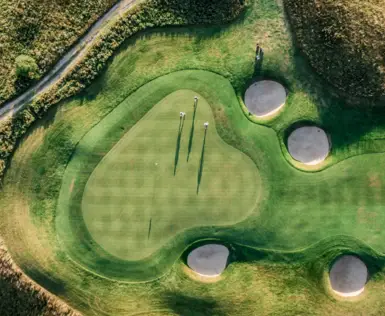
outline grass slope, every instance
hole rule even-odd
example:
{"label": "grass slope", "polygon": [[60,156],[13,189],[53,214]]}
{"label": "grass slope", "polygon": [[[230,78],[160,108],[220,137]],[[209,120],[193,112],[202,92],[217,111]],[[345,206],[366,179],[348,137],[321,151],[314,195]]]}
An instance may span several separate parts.
{"label": "grass slope", "polygon": [[327,0],[315,1],[299,0],[285,0],[286,7],[293,25],[298,42],[314,68],[333,85],[342,91],[346,95],[377,98],[385,95],[385,0],[368,0],[364,1],[354,0],[343,0],[339,1]]}
{"label": "grass slope", "polygon": [[58,59],[104,12],[114,4],[117,0],[98,1],[94,0],[80,1],[73,0],[65,1],[36,0],[24,1],[0,0],[0,7],[0,77],[0,104],[24,90],[31,82],[18,79],[15,72],[15,60],[18,55],[25,54],[32,56],[37,61],[39,68],[39,75],[46,73]]}
{"label": "grass slope", "polygon": [[[384,277],[382,270],[383,256],[350,237],[333,236],[309,249],[296,252],[261,251],[237,245],[234,241],[291,249],[327,235],[343,232],[353,233],[377,247],[382,238],[380,231],[372,236],[372,228],[383,220],[376,199],[383,189],[382,155],[370,155],[349,159],[320,173],[308,174],[291,167],[285,158],[284,134],[293,123],[303,120],[313,121],[326,126],[332,137],[334,148],[326,166],[363,153],[384,151],[384,127],[381,110],[370,112],[343,108],[345,101],[328,96],[328,87],[314,78],[301,57],[295,54],[285,28],[282,9],[273,1],[256,0],[244,18],[230,27],[160,30],[143,33],[133,38],[116,56],[105,73],[84,93],[64,103],[39,122],[20,145],[13,158],[4,182],[0,210],[2,218],[0,229],[17,263],[35,280],[89,315],[125,315],[129,314],[160,315],[194,315],[197,311],[203,315],[250,315],[257,311],[266,315],[296,315],[301,314],[328,315],[382,315],[384,302],[382,292]],[[218,133],[225,140],[255,158],[265,190],[259,214],[233,229],[221,227],[190,231],[169,243],[148,262],[140,262],[138,278],[148,278],[151,264],[156,274],[164,277],[152,282],[132,284],[102,278],[83,269],[68,257],[58,244],[55,223],[57,200],[66,166],[76,145],[92,127],[142,85],[164,74],[187,68],[212,70],[228,78],[236,90],[236,95],[228,82],[219,76],[199,75],[199,81],[190,76],[185,82],[174,75],[159,79],[166,86],[156,83],[154,93],[146,94],[143,104],[125,125],[126,131],[154,105],[173,91],[186,88],[199,92],[212,107]],[[280,116],[273,120],[259,123],[272,127],[266,128],[249,122],[242,112],[236,97],[243,94],[253,73],[254,50],[257,39],[265,49],[263,68],[256,75],[278,79],[286,85],[290,92],[287,105]],[[202,284],[191,279],[184,273],[182,262],[170,267],[190,243],[209,236],[231,242],[236,254],[222,281],[214,284]],[[339,301],[329,295],[320,276],[336,256],[348,252],[361,254],[373,272],[364,297],[353,303]],[[354,192],[364,205],[362,216],[357,217]],[[124,272],[136,274],[133,266]],[[292,181],[285,183],[291,173],[295,175]],[[319,206],[320,201],[327,204],[325,210]],[[371,179],[367,172],[379,173]],[[311,210],[318,206],[319,215]],[[105,272],[114,267],[105,265]],[[352,185],[345,181],[352,179]],[[330,193],[331,199],[324,199]]]}

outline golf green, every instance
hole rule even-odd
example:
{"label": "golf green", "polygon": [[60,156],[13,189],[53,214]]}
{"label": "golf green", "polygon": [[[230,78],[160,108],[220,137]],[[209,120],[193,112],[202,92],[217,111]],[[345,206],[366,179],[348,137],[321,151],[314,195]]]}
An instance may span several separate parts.
{"label": "golf green", "polygon": [[[224,142],[217,133],[211,107],[201,95],[194,111],[194,97],[198,94],[190,90],[179,90],[167,96],[157,104],[115,144],[115,138],[108,137],[111,127],[119,123],[114,112],[109,115],[92,130],[90,135],[98,135],[90,138],[94,141],[107,143],[112,148],[103,158],[93,171],[86,184],[81,202],[81,210],[85,225],[93,240],[106,251],[112,255],[124,260],[139,260],[149,256],[163,245],[167,240],[184,230],[193,227],[211,225],[230,225],[240,221],[248,216],[255,208],[259,189],[259,177],[257,168],[249,157]],[[180,118],[180,112],[186,113],[185,117]],[[206,131],[204,126],[206,122],[210,123]],[[69,187],[72,191],[74,183]]]}

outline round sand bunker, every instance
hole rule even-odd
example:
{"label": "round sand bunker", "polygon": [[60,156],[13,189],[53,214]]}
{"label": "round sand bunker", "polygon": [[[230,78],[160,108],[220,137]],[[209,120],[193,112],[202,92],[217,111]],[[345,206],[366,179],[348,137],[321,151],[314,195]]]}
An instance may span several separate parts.
{"label": "round sand bunker", "polygon": [[331,286],[335,293],[342,296],[347,297],[352,297],[361,294],[364,290],[365,285],[368,277],[368,273],[366,265],[358,258],[350,255],[346,255],[341,257],[334,263],[329,275],[330,279]]}
{"label": "round sand bunker", "polygon": [[249,111],[250,112],[259,117],[269,116],[277,112],[284,106],[286,99],[286,91],[284,87],[280,84],[274,81],[260,81],[253,84],[248,88],[245,94],[245,104]]}
{"label": "round sand bunker", "polygon": [[208,244],[197,248],[190,252],[187,259],[187,263],[190,268],[198,274],[203,276],[210,277],[217,277],[224,271],[226,267],[229,254],[228,248],[222,245],[216,244]]}
{"label": "round sand bunker", "polygon": [[297,129],[293,131],[290,135],[288,139],[288,149],[291,156],[296,160],[308,165],[315,165],[325,160],[329,153],[330,149],[330,145],[329,140],[324,130],[318,127],[314,126],[306,126]]}

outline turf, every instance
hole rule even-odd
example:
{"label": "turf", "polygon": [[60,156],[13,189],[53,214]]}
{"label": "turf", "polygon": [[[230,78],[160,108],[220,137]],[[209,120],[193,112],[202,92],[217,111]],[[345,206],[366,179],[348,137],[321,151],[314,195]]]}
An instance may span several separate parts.
{"label": "turf", "polygon": [[[266,315],[294,315],[303,314],[326,315],[382,315],[384,302],[383,291],[383,234],[381,230],[384,174],[382,170],[384,145],[383,112],[344,108],[344,101],[329,96],[328,86],[314,77],[303,59],[295,53],[284,25],[283,10],[273,1],[257,1],[242,20],[229,27],[190,29],[171,29],[144,33],[130,40],[115,57],[104,74],[83,94],[60,105],[41,121],[21,143],[13,158],[4,182],[0,210],[2,218],[0,229],[17,263],[35,280],[86,314],[93,315],[197,315],[251,315],[257,311]],[[114,258],[94,243],[83,243],[78,241],[89,240],[79,218],[71,217],[74,222],[65,222],[55,210],[67,165],[76,154],[75,147],[109,112],[127,99],[131,111],[114,141],[119,141],[152,108],[170,94],[182,89],[188,89],[200,94],[211,107],[219,136],[226,142],[249,156],[257,167],[261,178],[261,201],[256,212],[251,213],[247,220],[232,226],[208,226],[191,228],[172,238],[145,260],[131,262]],[[285,108],[276,119],[264,123],[244,115],[239,101],[252,78],[255,42],[259,39],[266,51],[262,72],[258,74],[283,82],[290,92]],[[317,172],[304,172],[288,157],[284,142],[285,131],[293,124],[302,120],[318,122],[331,134],[333,145],[331,156]],[[220,282],[213,284],[198,283],[185,274],[183,260],[177,260],[194,242],[205,238],[218,239],[228,245],[233,253],[232,262]],[[366,287],[365,296],[354,303],[337,301],[330,293],[324,278],[330,264],[339,254],[351,252],[359,254],[370,268],[372,277]],[[195,71],[171,72],[191,68],[213,71]],[[109,153],[91,147],[93,153]],[[72,179],[68,178],[64,186],[70,187]],[[101,159],[99,154],[91,172]],[[151,280],[144,283],[121,282]],[[172,138],[176,147],[176,134]]]}
{"label": "turf", "polygon": [[[200,226],[233,224],[245,218],[254,210],[259,190],[259,177],[255,166],[250,158],[224,143],[216,132],[213,116],[210,107],[205,99],[200,97],[196,112],[193,108],[195,92],[181,89],[168,96],[156,105],[127,133],[115,144],[110,132],[120,127],[122,120],[130,114],[130,102],[125,102],[93,128],[79,144],[79,148],[92,148],[106,141],[104,148],[113,147],[92,172],[84,189],[81,207],[83,217],[88,230],[95,241],[107,251],[121,259],[138,260],[150,255],[173,236],[188,228]],[[79,177],[85,177],[84,166],[91,155],[86,151],[78,150],[72,158],[68,168],[73,184],[68,190],[82,190],[76,183]],[[186,112],[186,119],[180,119],[179,111]],[[203,124],[206,120],[210,125],[206,132]],[[72,164],[83,167],[73,171]],[[233,211],[233,204],[237,205],[238,212]]]}

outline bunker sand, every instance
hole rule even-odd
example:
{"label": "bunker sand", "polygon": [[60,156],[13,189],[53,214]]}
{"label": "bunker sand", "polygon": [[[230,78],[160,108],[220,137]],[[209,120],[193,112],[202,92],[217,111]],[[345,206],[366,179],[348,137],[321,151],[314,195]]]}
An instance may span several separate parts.
{"label": "bunker sand", "polygon": [[251,85],[247,90],[245,94],[245,104],[249,111],[259,117],[265,117],[270,116],[276,113],[284,106],[286,99],[286,92],[284,87],[280,84],[274,81],[264,80],[266,81],[259,81]]}
{"label": "bunker sand", "polygon": [[200,275],[206,277],[217,277],[224,271],[226,267],[229,254],[228,248],[222,245],[216,244],[208,244],[197,248],[190,252],[187,259],[188,266],[195,272]]}
{"label": "bunker sand", "polygon": [[335,293],[341,296],[346,297],[352,297],[360,295],[363,291],[368,278],[368,271],[366,265],[358,258],[354,256],[350,255],[340,257],[334,264],[330,272],[330,283],[332,288]]}
{"label": "bunker sand", "polygon": [[288,149],[290,154],[294,159],[307,165],[316,165],[320,163],[326,159],[329,154],[330,150],[330,145],[329,140],[325,132],[321,128],[314,126],[305,126],[297,129],[293,131],[290,135],[288,139]]}

